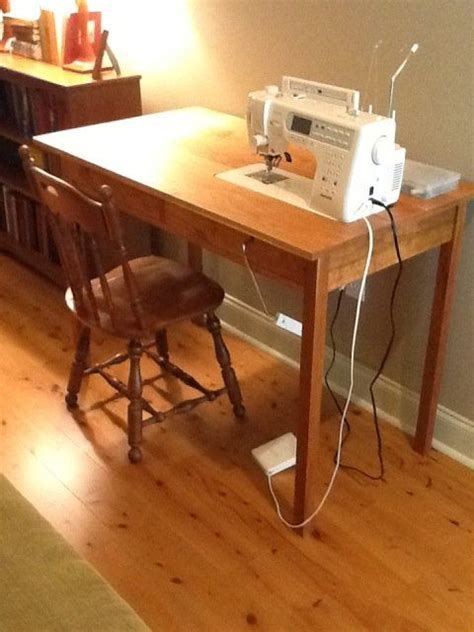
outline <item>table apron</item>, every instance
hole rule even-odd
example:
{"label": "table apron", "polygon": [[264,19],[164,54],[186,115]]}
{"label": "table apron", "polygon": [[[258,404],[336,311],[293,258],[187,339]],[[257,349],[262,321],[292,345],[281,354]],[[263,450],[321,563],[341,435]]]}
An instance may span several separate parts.
{"label": "table apron", "polygon": [[[422,253],[438,247],[452,240],[457,210],[457,204],[440,212],[435,212],[423,222],[405,222],[397,226],[397,231],[401,255],[404,261]],[[364,237],[345,244],[330,253],[329,291],[336,289],[361,278],[365,266],[368,243],[368,238]],[[377,229],[374,241],[374,248],[369,275],[394,265],[398,261],[391,228],[388,222],[386,226]]]}
{"label": "table apron", "polygon": [[304,286],[305,270],[312,262],[256,238],[252,239],[250,234],[223,224],[201,214],[197,211],[159,197],[149,192],[106,173],[80,164],[75,161],[61,158],[61,175],[81,190],[95,197],[101,185],[107,184],[112,187],[117,207],[123,212],[166,232],[182,237],[189,242],[241,265],[245,265],[242,248],[243,243],[248,242],[247,255],[253,270],[267,276],[284,282],[292,286],[300,287]]}
{"label": "table apron", "polygon": [[[84,192],[94,195],[102,184],[109,184],[113,189],[117,205],[123,212],[166,232],[180,236],[192,244],[243,265],[242,244],[251,238],[250,234],[219,222],[193,209],[159,197],[133,184],[119,179],[115,176],[63,157],[61,161],[61,174]],[[397,228],[401,253],[404,260],[448,242],[452,239],[457,205],[453,203],[452,207],[431,213],[423,220],[404,222]],[[305,271],[312,262],[255,237],[248,245],[247,254],[253,270],[266,276],[300,288],[304,287]],[[328,292],[361,278],[365,264],[367,249],[367,236],[343,243],[329,254]],[[392,233],[388,219],[381,228],[378,216],[373,258],[370,268],[371,274],[389,267],[397,262]]]}

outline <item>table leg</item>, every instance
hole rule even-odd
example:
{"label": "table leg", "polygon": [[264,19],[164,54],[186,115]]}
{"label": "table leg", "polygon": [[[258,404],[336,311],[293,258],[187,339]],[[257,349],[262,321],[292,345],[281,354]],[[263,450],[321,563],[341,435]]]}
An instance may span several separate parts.
{"label": "table leg", "polygon": [[[301,523],[315,509],[321,490],[317,488],[316,477],[318,458],[323,379],[328,291],[328,259],[324,257],[308,265],[305,275],[303,314],[303,329],[300,360],[300,396],[299,417],[297,429],[297,455],[293,520],[295,524]],[[310,522],[306,527],[300,530],[301,534],[312,526]]]}
{"label": "table leg", "polygon": [[466,204],[460,206],[457,210],[452,240],[440,246],[437,275],[432,308],[431,320],[425,360],[416,432],[414,442],[414,449],[421,454],[426,454],[431,447],[437,410],[445,353],[447,344],[449,320],[453,299],[456,274],[459,262],[463,230],[466,212]]}

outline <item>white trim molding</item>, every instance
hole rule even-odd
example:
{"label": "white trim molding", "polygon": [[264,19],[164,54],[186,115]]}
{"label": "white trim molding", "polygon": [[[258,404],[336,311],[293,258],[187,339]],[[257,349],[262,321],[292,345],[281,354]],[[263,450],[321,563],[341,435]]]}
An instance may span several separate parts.
{"label": "white trim molding", "polygon": [[[218,313],[225,327],[235,334],[298,369],[300,338],[278,327],[273,319],[236,298],[228,295]],[[439,404],[438,408],[433,445],[436,449],[474,470],[474,420],[469,419]],[[393,425],[413,436],[416,424],[419,395],[381,374],[377,384],[377,405],[380,416]],[[373,371],[356,362],[355,369],[355,383],[352,401],[360,407],[371,411],[372,407],[367,395],[370,382],[373,377]],[[331,375],[331,383],[335,392],[343,396],[347,395],[347,385],[350,367],[349,358],[337,352],[335,362]],[[328,347],[326,353],[326,361],[331,352]]]}

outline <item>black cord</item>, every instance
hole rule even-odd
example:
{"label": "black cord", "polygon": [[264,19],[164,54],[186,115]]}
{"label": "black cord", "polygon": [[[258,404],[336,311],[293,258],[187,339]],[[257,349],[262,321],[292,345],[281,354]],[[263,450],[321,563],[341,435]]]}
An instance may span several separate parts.
{"label": "black cord", "polygon": [[[336,356],[336,344],[335,340],[334,329],[340,309],[344,293],[344,289],[342,287],[339,291],[336,307],[330,326],[330,333],[332,356],[328,367],[324,376],[325,385],[341,417],[344,414],[339,402],[329,383],[329,375],[334,365]],[[346,415],[344,419],[345,434],[342,439],[341,445],[341,449],[351,431],[351,427]],[[337,452],[335,452],[333,460],[336,464],[337,456]]]}
{"label": "black cord", "polygon": [[376,383],[384,369],[395,339],[396,331],[394,315],[394,304],[397,290],[403,270],[403,265],[399,245],[397,230],[394,218],[390,208],[378,200],[372,199],[373,203],[384,208],[390,219],[393,239],[398,261],[398,272],[392,288],[390,303],[390,313],[391,335],[378,370],[373,378],[369,387],[372,405],[374,424],[377,438],[378,452],[380,467],[380,474],[378,478],[382,479],[384,475],[384,465],[382,451],[382,442],[378,419],[377,408],[373,389]]}
{"label": "black cord", "polygon": [[[389,207],[377,200],[371,199],[372,203],[383,207],[389,216],[390,220],[394,244],[398,261],[398,272],[392,288],[390,308],[391,336],[386,348],[383,358],[377,371],[369,386],[373,413],[373,418],[377,444],[377,452],[380,470],[379,474],[375,476],[351,465],[340,463],[340,467],[347,470],[355,471],[372,480],[382,480],[385,472],[383,456],[383,444],[380,429],[375,397],[373,389],[385,366],[391,351],[395,337],[396,332],[394,316],[394,305],[396,294],[403,269],[403,265],[400,252],[398,237],[395,221]],[[331,361],[325,375],[325,384],[341,416],[343,411],[335,395],[330,386],[328,378],[335,361],[336,349],[334,335],[334,327],[338,314],[344,290],[340,290],[334,316],[330,328],[330,334],[332,346],[332,356]],[[341,452],[344,443],[351,430],[349,422],[345,419],[346,432],[341,445]],[[337,455],[337,450],[333,459],[336,463]]]}

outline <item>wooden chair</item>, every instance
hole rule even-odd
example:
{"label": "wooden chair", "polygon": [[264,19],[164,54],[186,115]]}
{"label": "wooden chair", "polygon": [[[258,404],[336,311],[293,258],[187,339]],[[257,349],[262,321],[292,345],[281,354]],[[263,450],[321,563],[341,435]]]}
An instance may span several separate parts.
{"label": "wooden chair", "polygon": [[[173,413],[186,413],[204,401],[212,401],[227,391],[235,416],[241,418],[245,413],[239,385],[221,334],[220,322],[213,311],[223,302],[224,292],[219,285],[202,274],[171,260],[155,256],[148,256],[129,260],[122,236],[119,215],[115,207],[110,187],[103,185],[100,190],[100,201],[93,200],[68,183],[36,167],[28,148],[23,146],[20,153],[25,170],[44,206],[69,286],[65,297],[67,305],[80,323],[77,346],[67,388],[66,403],[70,409],[75,408],[83,376],[99,373],[120,395],[128,397],[128,423],[129,459],[134,464],[142,459],[141,444],[143,427],[162,421]],[[171,324],[203,315],[212,336],[225,387],[215,390],[209,390],[169,360],[166,330]],[[200,396],[180,403],[166,411],[156,411],[142,396],[140,361],[143,352],[163,370],[200,392]],[[128,340],[128,350],[101,363],[89,366],[88,360],[91,328]],[[130,360],[128,384],[123,383],[105,369]],[[113,262],[105,264],[112,254]],[[153,342],[141,343],[151,338]],[[144,419],[144,411],[150,415]]]}

